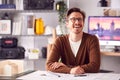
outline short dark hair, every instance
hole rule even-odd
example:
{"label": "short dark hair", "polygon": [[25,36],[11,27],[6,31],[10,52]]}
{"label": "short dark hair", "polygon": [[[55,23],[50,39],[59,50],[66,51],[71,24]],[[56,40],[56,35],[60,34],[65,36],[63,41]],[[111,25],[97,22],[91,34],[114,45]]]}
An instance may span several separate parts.
{"label": "short dark hair", "polygon": [[78,13],[82,14],[84,22],[85,20],[85,16],[86,18],[85,12],[79,9],[80,8],[73,7],[75,8],[72,8],[67,11],[67,15],[65,16],[69,17],[70,14],[74,12],[80,12]]}

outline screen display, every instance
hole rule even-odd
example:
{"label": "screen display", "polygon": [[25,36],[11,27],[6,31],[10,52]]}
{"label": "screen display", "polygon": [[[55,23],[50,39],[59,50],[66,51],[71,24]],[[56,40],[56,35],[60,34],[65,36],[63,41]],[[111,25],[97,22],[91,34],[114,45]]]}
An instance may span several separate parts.
{"label": "screen display", "polygon": [[116,17],[111,16],[105,17],[107,16],[89,16],[88,21],[88,33],[96,35],[99,39],[100,40],[115,41],[120,41],[120,17],[114,16]]}

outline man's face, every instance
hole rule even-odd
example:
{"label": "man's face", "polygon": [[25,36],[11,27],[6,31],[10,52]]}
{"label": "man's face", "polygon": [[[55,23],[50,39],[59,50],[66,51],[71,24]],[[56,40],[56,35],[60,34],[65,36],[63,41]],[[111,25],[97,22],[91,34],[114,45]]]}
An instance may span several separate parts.
{"label": "man's face", "polygon": [[66,24],[70,31],[71,32],[77,34],[81,33],[83,29],[84,23],[83,17],[82,14],[81,14],[78,12],[74,12],[72,13],[71,13],[67,19],[67,20]]}

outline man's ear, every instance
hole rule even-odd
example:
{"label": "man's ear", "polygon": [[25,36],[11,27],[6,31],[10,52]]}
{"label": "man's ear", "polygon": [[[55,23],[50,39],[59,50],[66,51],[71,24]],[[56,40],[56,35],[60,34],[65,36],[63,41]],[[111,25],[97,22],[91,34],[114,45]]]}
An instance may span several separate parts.
{"label": "man's ear", "polygon": [[68,21],[66,21],[65,25],[66,23],[66,27],[68,27]]}
{"label": "man's ear", "polygon": [[68,20],[67,19],[65,23],[67,27],[68,24]]}

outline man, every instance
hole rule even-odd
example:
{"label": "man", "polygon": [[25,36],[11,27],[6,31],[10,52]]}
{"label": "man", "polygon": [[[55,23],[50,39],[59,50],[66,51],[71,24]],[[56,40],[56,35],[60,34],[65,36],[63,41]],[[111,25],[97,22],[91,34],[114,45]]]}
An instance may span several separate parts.
{"label": "man", "polygon": [[78,8],[70,8],[72,9],[68,10],[66,19],[66,25],[70,31],[69,34],[58,37],[55,41],[55,42],[52,47],[47,58],[46,65],[46,69],[53,72],[65,73],[76,74],[90,73],[95,72],[99,72],[100,64],[100,53],[99,42],[97,37],[93,35],[91,35],[82,31],[84,26],[85,17],[85,13]]}

